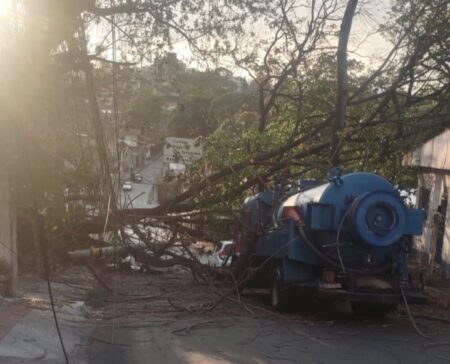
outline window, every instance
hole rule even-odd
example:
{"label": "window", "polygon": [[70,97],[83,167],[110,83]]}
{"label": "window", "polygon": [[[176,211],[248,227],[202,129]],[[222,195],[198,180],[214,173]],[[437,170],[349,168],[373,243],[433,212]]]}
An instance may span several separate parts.
{"label": "window", "polygon": [[420,208],[424,209],[425,214],[425,218],[427,218],[428,214],[429,205],[430,197],[430,190],[429,190],[423,186],[419,188],[418,201],[418,208]]}
{"label": "window", "polygon": [[224,248],[224,252],[228,257],[231,254],[233,245],[231,244],[229,244],[225,246]]}
{"label": "window", "polygon": [[217,242],[216,244],[213,252],[217,252],[221,250],[223,244],[221,242]]}

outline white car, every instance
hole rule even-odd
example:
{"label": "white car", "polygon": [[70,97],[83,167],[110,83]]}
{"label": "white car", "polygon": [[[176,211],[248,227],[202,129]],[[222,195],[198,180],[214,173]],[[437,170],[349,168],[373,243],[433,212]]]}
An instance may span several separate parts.
{"label": "white car", "polygon": [[129,181],[125,181],[122,187],[123,192],[124,191],[131,191],[132,189],[132,183]]}
{"label": "white car", "polygon": [[208,259],[207,264],[212,267],[218,267],[227,266],[231,265],[233,244],[232,240],[225,240],[219,241],[215,244],[213,251]]}

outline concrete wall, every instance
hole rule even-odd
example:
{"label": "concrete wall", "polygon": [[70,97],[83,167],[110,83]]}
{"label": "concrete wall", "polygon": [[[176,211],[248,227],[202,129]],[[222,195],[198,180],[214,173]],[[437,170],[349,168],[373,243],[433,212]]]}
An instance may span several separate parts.
{"label": "concrete wall", "polygon": [[[445,277],[450,278],[450,201],[448,201],[446,212],[445,226],[444,231],[443,243],[441,257],[442,260],[441,267]],[[450,175],[445,175],[445,183],[447,187],[447,191],[450,191]],[[447,200],[450,200],[449,196]]]}
{"label": "concrete wall", "polygon": [[[440,204],[445,191],[450,192],[450,173],[446,174],[441,171],[434,172],[428,169],[419,171],[418,189],[419,193],[417,200],[418,205],[422,199],[421,193],[423,193],[421,187],[427,189],[430,193],[427,206],[416,206],[425,208],[427,212],[427,218],[424,224],[423,234],[415,239],[415,248],[418,253],[420,262],[427,267],[428,275],[432,275],[435,258],[439,224],[439,219],[443,218],[442,214],[437,210]],[[443,242],[441,258],[441,269],[445,277],[450,278],[450,200],[445,214],[445,221],[443,235]]]}
{"label": "concrete wall", "polygon": [[[443,225],[443,242],[441,257],[441,268],[445,276],[450,278],[450,165],[450,128],[435,137],[427,141],[411,152],[406,155],[403,160],[404,165],[419,167],[419,195],[417,199],[418,203],[421,199],[420,192],[420,187],[426,188],[430,193],[429,200],[427,206],[417,206],[424,207],[428,212],[422,236],[415,239],[415,248],[420,258],[421,263],[427,266],[428,273],[432,274],[435,259],[437,238],[440,232],[438,228]],[[442,219],[445,211],[438,212],[438,208],[445,193],[448,201],[444,224],[442,224]]]}
{"label": "concrete wall", "polygon": [[4,293],[8,296],[13,296],[16,290],[18,269],[17,262],[17,246],[16,213],[14,203],[12,196],[9,175],[6,168],[0,168],[0,275],[4,276],[8,279],[4,284]]}

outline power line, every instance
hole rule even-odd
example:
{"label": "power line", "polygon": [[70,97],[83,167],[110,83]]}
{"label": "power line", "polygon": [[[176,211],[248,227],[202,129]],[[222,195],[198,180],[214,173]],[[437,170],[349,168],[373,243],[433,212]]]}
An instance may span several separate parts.
{"label": "power line", "polygon": [[[37,259],[41,258],[44,266],[44,272],[48,290],[50,302],[52,310],[52,314],[55,324],[56,329],[58,334],[60,344],[62,349],[66,364],[70,363],[61,332],[55,307],[53,293],[51,285],[50,280],[49,266],[47,256],[44,248],[42,245],[42,241],[39,236],[38,226],[37,223],[31,224],[33,230],[34,228],[34,233],[32,234],[34,242],[40,254]],[[25,159],[28,166],[28,171],[31,171],[30,151],[27,147],[25,155]],[[31,198],[34,212],[38,211],[35,195],[34,197],[34,193]],[[30,180],[33,181],[35,176],[30,172]]]}
{"label": "power line", "polygon": [[[112,76],[113,96],[114,118],[115,129],[116,147],[118,175],[118,180],[117,187],[118,195],[120,192],[121,163],[119,147],[118,115],[117,91],[116,74],[116,43],[115,22],[115,18],[114,14],[111,14],[111,27],[112,49]],[[113,317],[111,335],[110,345],[110,349],[113,347],[115,338],[115,315],[117,304],[117,281],[116,272],[114,272],[113,293]],[[110,0],[110,4],[111,8],[114,8],[114,0]],[[116,248],[117,242],[114,238],[114,248]],[[115,254],[115,258],[117,259],[117,254]],[[114,206],[114,210],[118,207]],[[115,200],[114,203],[118,203]],[[108,207],[108,213],[109,211],[109,205]]]}
{"label": "power line", "polygon": [[[65,359],[66,364],[69,364],[69,360],[68,356],[62,336],[61,330],[60,329],[56,311],[55,308],[52,290],[50,281],[49,277],[46,272],[46,276],[47,284],[50,300],[52,311],[53,316],[59,339],[61,346]],[[46,270],[47,272],[47,267]]]}
{"label": "power line", "polygon": [[[40,251],[44,267],[45,276],[49,295],[52,312],[53,317],[58,335],[60,344],[62,349],[66,364],[69,364],[69,360],[68,356],[63,339],[58,320],[57,314],[55,308],[53,293],[50,280],[49,266],[47,256],[43,248],[41,239],[36,238],[37,234],[32,234],[35,236],[34,239],[37,239],[37,245]],[[36,229],[36,224],[33,228]]]}

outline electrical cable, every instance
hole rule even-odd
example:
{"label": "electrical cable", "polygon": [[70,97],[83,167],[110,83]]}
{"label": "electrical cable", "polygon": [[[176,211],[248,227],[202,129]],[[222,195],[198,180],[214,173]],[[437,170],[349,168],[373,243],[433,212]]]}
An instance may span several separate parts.
{"label": "electrical cable", "polygon": [[[314,245],[309,239],[301,226],[299,226],[299,231],[301,236],[307,245],[318,255],[323,259],[334,266],[339,268],[339,264],[326,256],[318,249]],[[399,287],[406,310],[409,318],[413,326],[419,335],[425,338],[431,338],[422,332],[418,327],[411,313],[402,285],[399,286]],[[377,273],[385,271],[389,267],[387,266],[376,271],[370,273]],[[348,271],[355,272],[361,272],[363,271],[353,269],[348,267]]]}
{"label": "electrical cable", "polygon": [[40,239],[39,238],[38,245],[43,261],[46,281],[51,305],[52,313],[61,347],[63,352],[66,364],[69,364],[69,360],[68,356],[63,339],[58,320],[57,315],[55,308],[53,293],[51,285],[50,278],[49,268],[47,256],[44,251],[42,247]]}
{"label": "electrical cable", "polygon": [[342,218],[338,227],[337,233],[336,236],[336,248],[339,261],[343,272],[346,273],[346,268],[344,265],[340,249],[340,234],[345,220],[355,204],[358,200],[359,199],[354,199]]}
{"label": "electrical cable", "polygon": [[110,211],[111,198],[111,194],[110,193],[108,200],[107,208],[107,212],[105,220],[105,222],[103,230],[103,234],[105,234],[109,219]]}
{"label": "electrical cable", "polygon": [[[121,161],[119,147],[118,115],[117,91],[116,76],[116,47],[115,24],[115,15],[111,13],[111,29],[112,51],[112,76],[113,96],[114,118],[115,132],[118,175],[117,191],[120,195]],[[114,344],[115,338],[116,324],[115,320],[117,305],[117,271],[115,271],[113,275],[113,314],[110,345],[109,347],[111,351]],[[117,267],[117,253],[116,249],[118,240],[114,239],[114,259]],[[111,8],[114,8],[115,4],[114,0],[110,0],[110,4]],[[109,214],[110,202],[108,202],[108,216]],[[119,234],[119,239],[121,238],[122,234]],[[118,206],[114,206],[115,211]],[[122,232],[122,228],[120,228],[119,232]],[[106,228],[107,221],[105,221],[105,226]]]}
{"label": "electrical cable", "polygon": [[[299,228],[300,235],[305,243],[307,244],[309,248],[321,258],[328,263],[335,267],[340,268],[342,269],[341,264],[333,260],[320,251],[308,237],[305,232],[302,226],[298,224],[298,230]],[[346,267],[346,268],[348,272],[361,273],[365,274],[368,273],[372,273],[372,274],[385,272],[387,270],[391,267],[389,264],[385,266],[373,271],[368,272],[360,269],[350,268]]]}
{"label": "electrical cable", "polygon": [[[48,261],[46,251],[42,245],[42,241],[38,235],[37,224],[32,222],[32,229],[34,229],[34,233],[32,234],[35,245],[39,251],[40,257],[42,260],[47,287],[54,321],[62,351],[65,359],[65,363],[69,364],[69,358],[66,350],[59,323],[56,310],[54,300],[53,293],[50,280],[50,270]],[[31,171],[30,153],[29,149],[25,149],[25,159],[28,166],[28,170]],[[33,194],[31,198],[33,209],[36,213],[38,211],[37,206],[36,200]],[[30,178],[33,186],[33,176],[31,173]]]}
{"label": "electrical cable", "polygon": [[[122,162],[120,157],[119,142],[118,117],[117,87],[116,78],[116,45],[115,22],[115,17],[113,13],[111,16],[111,30],[112,52],[112,83],[113,99],[114,119],[115,139],[118,175],[117,178],[118,179],[117,188],[118,194],[120,192],[121,166]],[[111,0],[110,3],[111,8],[115,7],[114,0]]]}
{"label": "electrical cable", "polygon": [[400,290],[404,303],[408,316],[413,326],[419,335],[425,338],[429,339],[431,338],[430,336],[423,333],[418,327],[411,313],[408,302],[407,301],[406,296],[403,289],[402,285],[400,283]]}
{"label": "electrical cable", "polygon": [[59,339],[64,356],[66,364],[69,364],[69,360],[68,356],[62,336],[61,330],[60,329],[56,311],[55,308],[52,290],[50,281],[48,277],[47,278],[47,284],[50,300],[52,311],[53,316]]}

